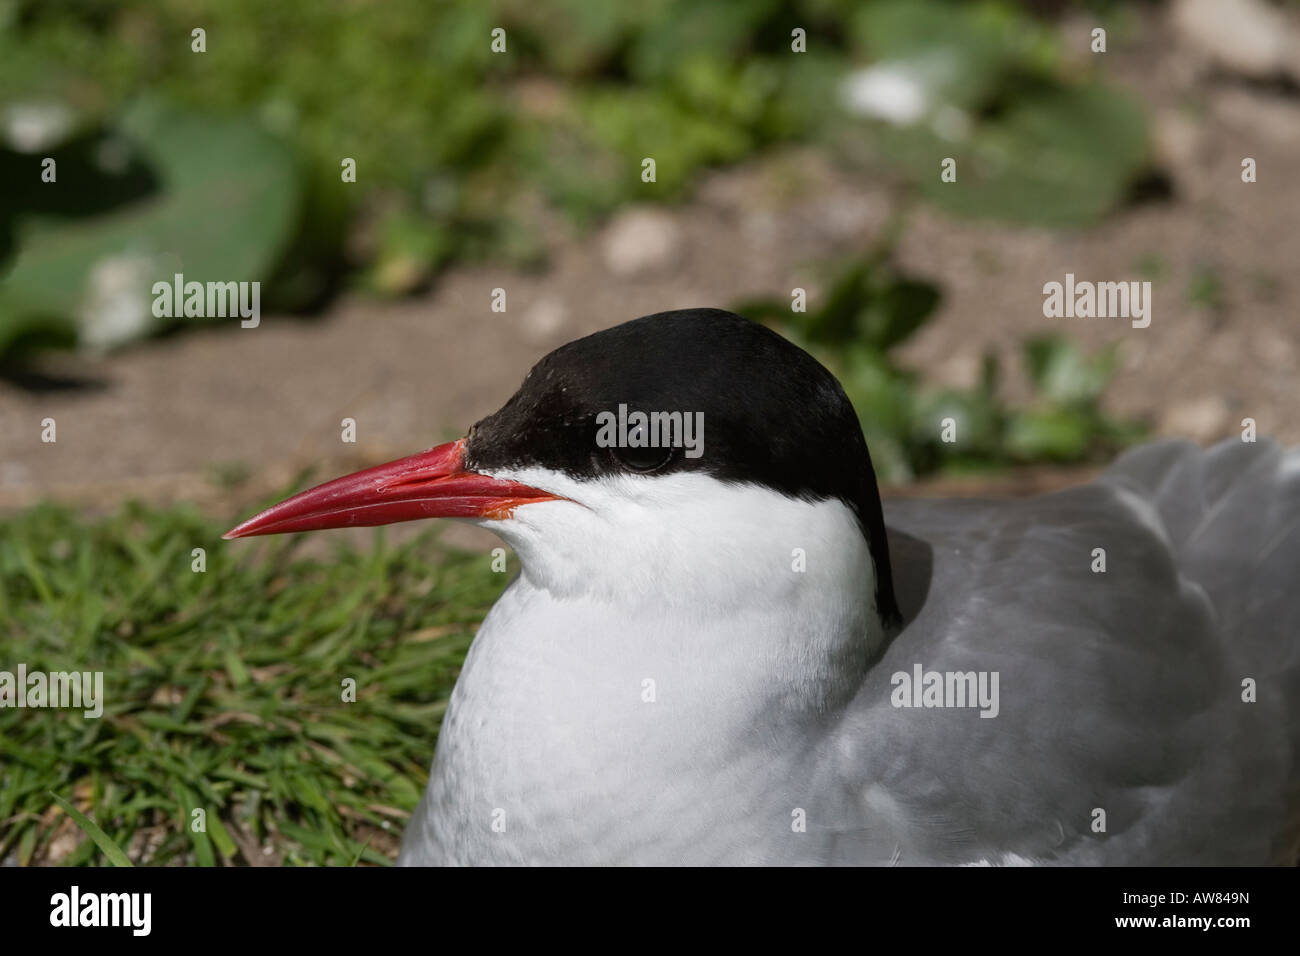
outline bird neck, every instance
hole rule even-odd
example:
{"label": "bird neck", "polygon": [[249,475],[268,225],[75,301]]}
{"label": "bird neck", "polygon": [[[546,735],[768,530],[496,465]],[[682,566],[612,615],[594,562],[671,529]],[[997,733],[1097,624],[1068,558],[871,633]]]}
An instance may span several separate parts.
{"label": "bird neck", "polygon": [[882,636],[875,613],[869,550],[849,510],[839,502],[796,503],[801,522],[778,515],[747,535],[737,532],[718,544],[706,570],[699,555],[662,569],[653,591],[627,587],[621,600],[608,598],[602,586],[575,595],[528,565],[490,613],[479,631],[458,681],[440,737],[430,794],[436,824],[451,843],[476,830],[484,805],[546,822],[549,840],[567,832],[577,846],[598,821],[569,822],[585,793],[609,794],[609,806],[638,805],[688,776],[719,798],[745,792],[777,800],[802,784],[809,747],[856,694]]}
{"label": "bird neck", "polygon": [[886,637],[875,604],[875,570],[869,545],[850,506],[838,499],[806,501],[761,486],[728,484],[690,475],[658,479],[633,488],[608,487],[604,502],[590,488],[581,489],[595,510],[561,500],[528,506],[497,528],[519,554],[522,575],[499,605],[479,641],[500,641],[504,652],[522,663],[541,655],[540,664],[559,674],[602,678],[609,673],[624,674],[631,661],[644,668],[692,667],[706,706],[721,690],[739,694],[767,713],[773,698],[815,709],[829,707],[855,687]]}

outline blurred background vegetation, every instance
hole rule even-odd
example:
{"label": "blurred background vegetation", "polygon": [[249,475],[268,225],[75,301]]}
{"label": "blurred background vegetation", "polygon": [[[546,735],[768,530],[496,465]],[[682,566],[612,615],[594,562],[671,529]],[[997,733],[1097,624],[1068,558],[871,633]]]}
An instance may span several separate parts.
{"label": "blurred background vegetation", "polygon": [[[417,293],[454,259],[543,266],[555,216],[584,229],[645,191],[638,174],[643,156],[657,161],[656,201],[679,201],[704,168],[733,163],[779,143],[817,141],[847,164],[885,160],[914,197],[962,215],[1078,227],[1120,204],[1146,173],[1146,132],[1140,107],[1061,54],[1059,34],[1021,3],[926,0],[744,0],[723,4],[660,0],[631,4],[458,0],[438,4],[435,18],[422,0],[355,3],[159,0],[0,0],[0,182],[0,355],[18,362],[36,346],[116,347],[166,329],[150,311],[152,282],[182,271],[187,280],[260,280],[264,310],[315,310],[346,285],[386,297]],[[937,401],[964,406],[976,433],[951,464],[1070,458],[1109,451],[1124,429],[1105,422],[1092,405],[1105,374],[1060,342],[1037,345],[1033,367],[1078,371],[1030,415],[1011,420],[992,401],[993,369],[975,392],[913,400],[911,380],[885,371],[885,350],[924,322],[933,303],[890,276],[888,248],[847,268],[829,313],[808,317],[803,330],[830,355],[880,444],[886,480],[904,479],[942,464],[943,449],[917,432]],[[961,190],[944,188],[934,170],[936,156],[953,156],[964,173]],[[39,183],[35,170],[46,155],[58,162],[59,188]],[[343,159],[356,162],[357,183],[340,189]],[[493,54],[488,38],[503,27],[508,55]],[[191,30],[202,26],[207,52],[192,52]]]}

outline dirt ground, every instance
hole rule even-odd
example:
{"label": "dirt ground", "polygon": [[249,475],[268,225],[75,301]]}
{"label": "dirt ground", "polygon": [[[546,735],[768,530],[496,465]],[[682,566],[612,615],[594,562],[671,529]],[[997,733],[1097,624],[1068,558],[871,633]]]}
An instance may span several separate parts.
{"label": "dirt ground", "polygon": [[[0,381],[0,511],[51,498],[101,509],[129,495],[157,501],[191,500],[229,519],[312,462],[321,481],[351,466],[408,453],[457,435],[508,398],[534,360],[568,339],[650,312],[690,306],[720,306],[758,295],[785,297],[802,285],[814,306],[829,274],[826,263],[866,250],[900,199],[886,179],[844,171],[819,151],[801,148],[708,176],[685,205],[627,210],[595,235],[559,237],[549,268],[532,274],[484,267],[454,269],[423,297],[389,304],[347,295],[318,318],[263,316],[260,328],[221,327],[186,332],[108,356],[54,355],[33,369]],[[1294,225],[1300,205],[1300,97],[1284,85],[1252,82],[1208,68],[1180,52],[1164,21],[1152,20],[1133,43],[1106,54],[1114,80],[1147,102],[1153,122],[1154,159],[1171,187],[1169,196],[1135,204],[1094,228],[1074,233],[951,219],[930,207],[916,210],[899,252],[903,268],[943,288],[941,312],[900,354],[931,381],[956,384],[972,380],[985,349],[998,350],[1010,371],[1026,335],[1062,330],[1092,348],[1117,341],[1124,363],[1106,398],[1110,410],[1149,418],[1158,434],[1209,442],[1238,433],[1242,417],[1289,444],[1300,442],[1300,277],[1300,235]],[[1151,327],[1133,330],[1124,320],[1044,318],[1042,286],[1069,273],[1093,280],[1155,279]],[[1007,477],[1000,490],[1023,491],[1067,480],[1053,471]],[[1196,275],[1216,276],[1221,289],[1217,305],[1187,294]],[[1242,184],[1239,164],[1246,155],[1258,161],[1258,183]],[[340,421],[357,420],[357,445],[342,443]],[[41,420],[57,420],[57,443],[41,443]],[[507,312],[491,312],[492,289],[507,290]],[[1024,383],[1010,376],[1008,397],[1023,394]],[[218,480],[240,471],[245,481]]]}

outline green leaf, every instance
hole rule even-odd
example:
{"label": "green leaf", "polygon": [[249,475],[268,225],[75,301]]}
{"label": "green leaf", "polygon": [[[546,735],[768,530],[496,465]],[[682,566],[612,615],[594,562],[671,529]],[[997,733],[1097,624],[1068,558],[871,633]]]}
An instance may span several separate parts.
{"label": "green leaf", "polygon": [[213,812],[208,815],[207,822],[210,836],[218,851],[223,858],[230,859],[234,857],[238,851],[237,847],[217,813]]}
{"label": "green leaf", "polygon": [[1112,348],[1105,349],[1093,356],[1086,356],[1078,346],[1062,336],[1045,336],[1029,339],[1023,346],[1026,369],[1035,390],[1041,397],[1054,404],[1078,404],[1092,402],[1099,398],[1115,372],[1118,360],[1117,352]]}
{"label": "green leaf", "polygon": [[932,93],[950,103],[975,109],[992,99],[1003,84],[1020,77],[1049,75],[1057,64],[1056,42],[1051,30],[1012,6],[988,2],[955,4],[930,0],[881,0],[859,6],[851,20],[851,33],[858,46],[875,60],[915,64],[929,79]]}
{"label": "green leaf", "polygon": [[1054,460],[1063,461],[1076,460],[1085,456],[1094,427],[1089,414],[1066,408],[1054,408],[1019,412],[1013,415],[1008,428],[1006,443],[1009,454],[1026,461]]}
{"label": "green leaf", "polygon": [[237,651],[228,649],[223,654],[225,669],[235,687],[240,688],[246,687],[250,681],[250,677],[246,668]]}
{"label": "green leaf", "polygon": [[[911,177],[923,195],[954,214],[1064,227],[1090,224],[1121,202],[1146,160],[1146,127],[1140,107],[1125,93],[1096,85],[1044,89],[1025,93],[998,115],[977,123],[968,141],[955,143],[942,139],[927,126],[878,128],[875,138],[881,150]],[[936,156],[956,159],[957,182],[942,182]]]}
{"label": "green leaf", "polygon": [[919,442],[935,442],[941,431],[941,422],[948,417],[954,420],[956,441],[952,443],[937,442],[935,446],[942,454],[996,459],[1000,450],[1003,428],[1001,411],[993,395],[981,390],[963,390],[950,389],[929,393],[919,405],[914,425],[914,437]]}
{"label": "green leaf", "polygon": [[153,315],[153,284],[182,273],[186,282],[267,280],[295,231],[301,200],[297,169],[286,146],[250,121],[209,117],[180,110],[154,100],[140,100],[127,110],[116,127],[117,147],[149,170],[153,190],[95,216],[71,218],[19,218],[19,250],[0,282],[0,351],[39,320],[50,325],[75,320],[80,341],[111,345],[147,334],[160,323]]}
{"label": "green leaf", "polygon": [[118,867],[132,867],[133,865],[127,856],[107,834],[92,820],[67,801],[50,790],[49,794],[95,843],[105,855],[111,864]]}
{"label": "green leaf", "polygon": [[940,299],[939,289],[932,284],[895,274],[885,261],[874,256],[850,266],[835,279],[821,308],[807,313],[787,313],[790,322],[811,342],[830,344],[855,344],[882,353],[907,339],[929,320]]}
{"label": "green leaf", "polygon": [[899,279],[888,283],[878,291],[876,298],[867,308],[859,321],[860,339],[875,348],[884,351],[904,341],[924,325],[938,305],[941,296],[937,287],[929,283],[904,279]]}

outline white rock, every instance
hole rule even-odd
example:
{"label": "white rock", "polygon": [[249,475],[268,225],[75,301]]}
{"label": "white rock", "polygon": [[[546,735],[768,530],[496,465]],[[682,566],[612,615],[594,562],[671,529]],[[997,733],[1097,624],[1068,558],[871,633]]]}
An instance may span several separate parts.
{"label": "white rock", "polygon": [[57,145],[73,127],[74,115],[69,108],[57,102],[33,102],[8,105],[0,118],[0,129],[4,139],[12,149],[24,153],[34,153]]}
{"label": "white rock", "polygon": [[1177,0],[1172,10],[1173,25],[1185,42],[1219,66],[1248,76],[1265,77],[1281,72],[1297,73],[1297,29],[1281,11],[1260,0]]}
{"label": "white rock", "polygon": [[980,355],[968,352],[958,352],[941,361],[933,370],[934,382],[947,387],[961,389],[974,388],[980,381],[983,363]]}
{"label": "white rock", "polygon": [[1229,420],[1227,404],[1219,396],[1205,396],[1197,399],[1180,402],[1170,407],[1165,414],[1161,431],[1168,435],[1189,438],[1201,443],[1224,437]]}
{"label": "white rock", "polygon": [[672,216],[663,211],[655,209],[631,209],[618,216],[606,229],[601,243],[602,257],[608,270],[619,277],[632,277],[652,274],[669,270],[676,264],[681,253],[682,239],[681,231]]}
{"label": "white rock", "polygon": [[561,300],[551,297],[547,297],[539,300],[530,306],[522,315],[520,321],[520,328],[525,340],[534,344],[546,343],[557,337],[566,327],[569,311]]}
{"label": "white rock", "polygon": [[883,120],[896,125],[912,125],[921,119],[930,109],[930,97],[925,83],[919,71],[907,63],[886,63],[850,73],[843,86],[842,95],[845,107],[853,114]]}

